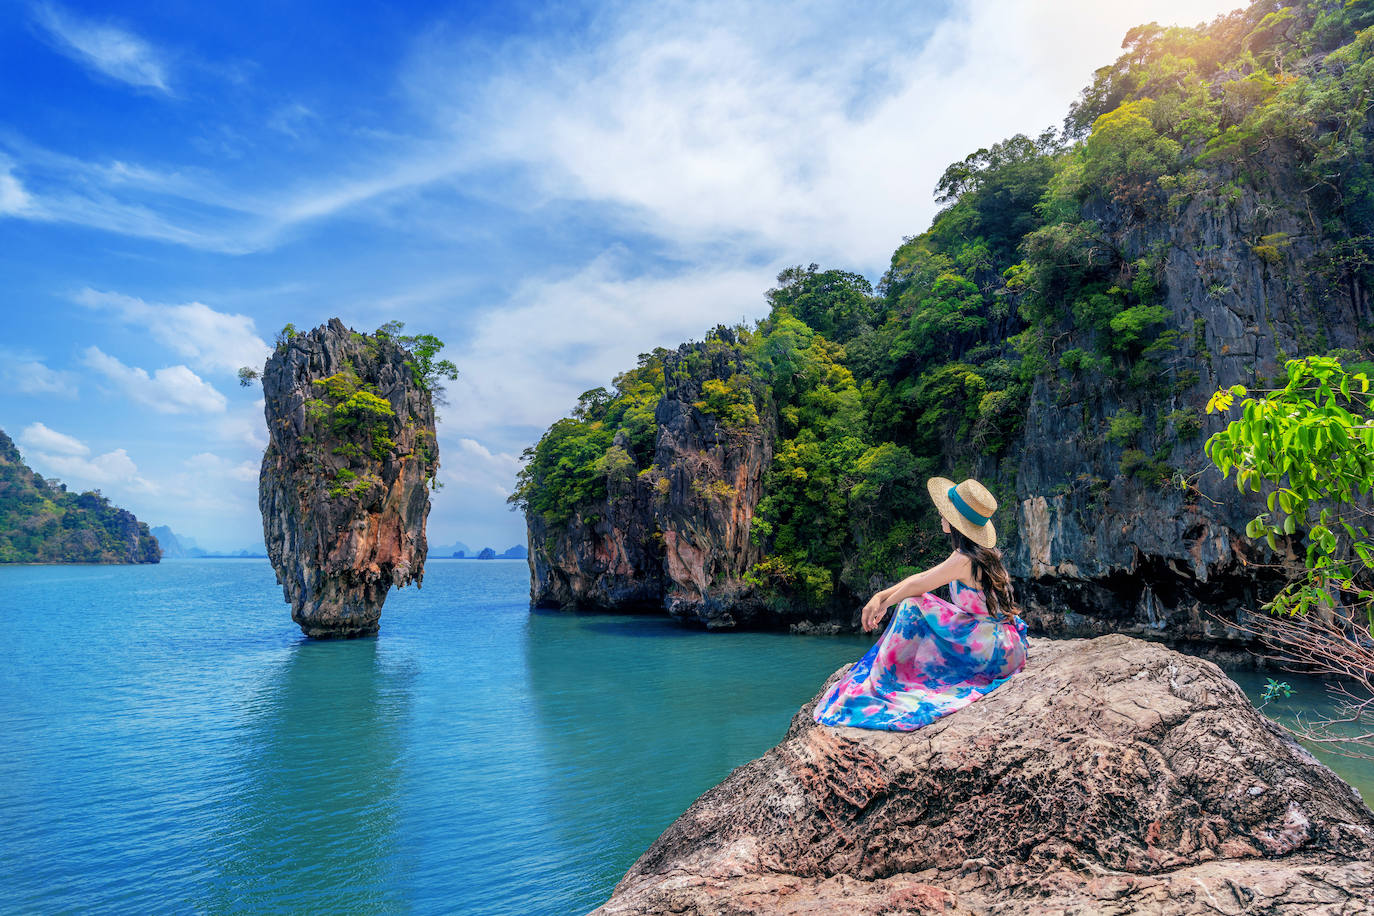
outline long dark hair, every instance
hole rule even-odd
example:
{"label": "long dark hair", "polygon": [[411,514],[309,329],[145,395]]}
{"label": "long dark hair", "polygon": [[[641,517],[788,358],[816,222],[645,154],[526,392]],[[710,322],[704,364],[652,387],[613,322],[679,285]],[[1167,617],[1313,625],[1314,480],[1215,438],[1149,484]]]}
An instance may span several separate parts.
{"label": "long dark hair", "polygon": [[982,590],[989,613],[999,619],[1008,620],[1018,612],[1009,574],[1004,565],[999,550],[982,546],[974,542],[955,527],[950,526],[950,539],[954,550],[968,557],[971,561],[975,587]]}

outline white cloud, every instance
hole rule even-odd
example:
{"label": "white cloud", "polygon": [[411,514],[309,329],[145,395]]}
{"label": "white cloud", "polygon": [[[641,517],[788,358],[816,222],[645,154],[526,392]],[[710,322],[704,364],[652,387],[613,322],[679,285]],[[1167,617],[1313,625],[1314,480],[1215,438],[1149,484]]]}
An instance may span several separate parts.
{"label": "white cloud", "polygon": [[14,176],[12,163],[4,157],[0,157],[0,215],[25,215],[31,206],[31,198],[18,179]]}
{"label": "white cloud", "polygon": [[20,441],[26,446],[41,452],[70,456],[85,456],[91,451],[87,445],[74,437],[55,431],[39,421],[27,426],[20,434]]}
{"label": "white cloud", "polygon": [[1191,24],[1237,5],[1235,0],[1141,0],[1103,5],[1095,0],[1062,0],[1052,5],[1007,0],[960,3],[927,40],[919,34],[920,8],[910,5],[866,10],[872,27],[845,25],[853,8],[823,4],[787,15],[774,5],[709,3],[632,4],[607,30],[610,38],[581,52],[547,41],[505,47],[483,60],[498,67],[496,74],[474,88],[468,78],[472,50],[439,31],[418,53],[409,82],[418,104],[494,162],[525,163],[548,196],[614,205],[613,213],[630,226],[688,247],[735,237],[792,260],[839,259],[843,266],[880,267],[903,236],[923,228],[935,211],[931,189],[947,164],[1018,131],[1033,133],[1062,121],[1069,104],[1098,67],[1115,58],[1127,27],[1150,18]]}
{"label": "white cloud", "polygon": [[245,406],[231,406],[223,417],[219,418],[212,429],[220,441],[261,451],[267,444],[267,437],[265,428],[264,401],[260,396],[253,404]]}
{"label": "white cloud", "polygon": [[84,351],[84,363],[103,375],[125,394],[138,402],[164,413],[223,413],[227,406],[226,398],[184,365],[161,368],[151,375],[144,369],[128,366],[92,345]]}
{"label": "white cloud", "polygon": [[452,485],[466,491],[480,491],[503,499],[511,493],[521,462],[518,456],[503,452],[494,452],[474,439],[466,437],[461,437],[453,441],[440,441],[441,469],[440,476],[445,486]]}
{"label": "white cloud", "polygon": [[138,88],[153,89],[170,94],[167,66],[160,53],[145,40],[127,30],[111,24],[84,19],[52,3],[34,6],[34,18],[55,42],[55,46],[68,57],[106,76]]}
{"label": "white cloud", "polygon": [[29,463],[37,469],[41,467],[45,476],[54,471],[71,486],[81,489],[91,486],[121,485],[128,492],[157,493],[157,486],[139,475],[137,466],[124,449],[120,448],[89,459],[78,455],[35,452]]}
{"label": "white cloud", "polygon": [[471,337],[456,346],[454,358],[462,374],[452,385],[451,405],[443,415],[466,429],[485,430],[501,426],[543,427],[571,409],[581,391],[609,383],[613,376],[634,366],[637,354],[692,338],[699,339],[715,324],[761,315],[762,293],[774,278],[777,268],[747,268],[631,278],[623,274],[624,257],[609,253],[570,277],[526,283],[504,306],[486,312]]}
{"label": "white cloud", "polygon": [[193,473],[197,475],[222,478],[239,482],[251,481],[257,483],[260,468],[258,463],[253,461],[235,462],[210,452],[203,452],[194,455],[187,459],[186,466]]}
{"label": "white cloud", "polygon": [[78,390],[75,378],[70,372],[53,370],[28,353],[0,349],[0,382],[12,389],[25,394],[38,395],[54,395],[66,398],[75,398]]}
{"label": "white cloud", "polygon": [[153,304],[132,296],[85,288],[74,299],[84,306],[115,312],[125,323],[146,329],[152,337],[182,356],[189,358],[201,369],[234,371],[243,366],[260,369],[271,349],[256,333],[253,319],[245,315],[219,312],[199,302],[176,305]]}

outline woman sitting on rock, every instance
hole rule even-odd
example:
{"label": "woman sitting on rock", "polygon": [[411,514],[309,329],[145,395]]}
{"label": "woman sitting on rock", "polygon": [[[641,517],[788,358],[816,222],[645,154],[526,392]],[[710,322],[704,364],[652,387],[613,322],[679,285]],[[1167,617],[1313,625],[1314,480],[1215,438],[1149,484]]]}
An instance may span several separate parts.
{"label": "woman sitting on rock", "polygon": [[[976,700],[1001,685],[1024,666],[1027,654],[1026,625],[1017,614],[1009,577],[996,546],[996,532],[990,519],[998,503],[981,483],[969,478],[956,486],[950,480],[938,477],[928,480],[928,490],[942,518],[942,530],[949,533],[954,551],[941,563],[873,595],[861,612],[864,631],[874,630],[892,604],[899,605],[881,639],[820,699],[814,717],[820,724],[904,731],[915,730]],[[948,584],[951,601],[934,596],[931,590]]]}

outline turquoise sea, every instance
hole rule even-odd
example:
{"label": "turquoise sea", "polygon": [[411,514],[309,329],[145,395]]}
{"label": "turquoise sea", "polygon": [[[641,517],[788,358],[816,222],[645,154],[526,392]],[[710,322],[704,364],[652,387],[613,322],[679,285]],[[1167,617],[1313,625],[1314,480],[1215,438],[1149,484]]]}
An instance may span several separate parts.
{"label": "turquoise sea", "polygon": [[[524,561],[433,561],[422,589],[392,592],[377,639],[307,643],[292,622],[265,560],[172,561],[151,567],[0,567],[0,601],[10,623],[0,676],[0,912],[218,913],[223,912],[577,914],[601,904],[629,865],[699,794],[780,740],[792,715],[834,669],[863,653],[870,638],[704,633],[659,618],[532,613],[527,608],[528,571]],[[1321,701],[1321,686],[1286,677],[1300,692],[1273,710],[1281,717]],[[1374,798],[1374,768],[1337,761],[1338,771]],[[1239,675],[1253,698],[1263,689],[1264,676]]]}

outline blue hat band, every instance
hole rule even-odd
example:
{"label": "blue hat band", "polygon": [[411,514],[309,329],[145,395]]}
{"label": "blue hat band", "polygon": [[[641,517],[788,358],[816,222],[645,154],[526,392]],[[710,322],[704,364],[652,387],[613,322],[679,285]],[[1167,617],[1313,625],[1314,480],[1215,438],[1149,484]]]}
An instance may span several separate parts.
{"label": "blue hat band", "polygon": [[947,494],[955,508],[971,523],[981,526],[986,525],[990,519],[978,513],[967,504],[958,493],[956,487],[950,487]]}

